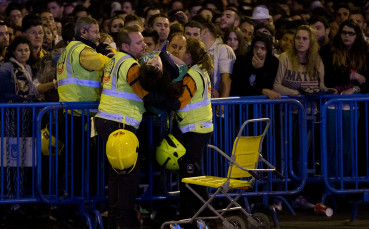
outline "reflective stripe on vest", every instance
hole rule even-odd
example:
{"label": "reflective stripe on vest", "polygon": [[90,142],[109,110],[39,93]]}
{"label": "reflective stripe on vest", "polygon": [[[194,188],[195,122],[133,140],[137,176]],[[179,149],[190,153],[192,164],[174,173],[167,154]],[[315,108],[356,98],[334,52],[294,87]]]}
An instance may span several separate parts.
{"label": "reflective stripe on vest", "polygon": [[[192,104],[187,104],[183,109],[177,110],[181,112],[185,111],[189,111],[201,108],[206,106],[210,104],[210,98],[208,98],[207,90],[206,85],[205,79],[203,79],[204,83],[203,100]],[[204,74],[202,70],[196,65],[191,67],[196,70],[200,73],[200,76],[203,76]]]}
{"label": "reflective stripe on vest", "polygon": [[[202,108],[205,108],[211,106],[210,104],[211,104],[210,97],[208,94],[208,86],[209,82],[207,77],[203,77],[207,75],[202,71],[198,65],[194,65],[196,66],[192,66],[192,70],[198,73],[201,79],[202,80],[195,80],[196,85],[200,83],[204,85],[202,96],[202,98],[201,99],[200,95],[196,95],[197,99],[196,98],[197,102],[188,104],[183,108],[180,110],[178,110],[179,113],[186,114],[187,118],[188,119],[188,114],[191,114],[199,112]],[[203,120],[205,121],[199,120],[195,121],[194,119],[195,123],[188,123],[192,120],[188,120],[186,124],[185,123],[181,121],[179,125],[180,127],[181,132],[184,133],[192,131],[198,131],[202,129],[205,129],[212,128],[213,125],[212,120]],[[199,91],[195,93],[201,93],[201,91]],[[193,99],[195,98],[194,96]],[[197,110],[199,111],[194,111]]]}
{"label": "reflective stripe on vest", "polygon": [[117,62],[113,71],[111,87],[111,89],[105,88],[103,88],[102,94],[125,99],[133,100],[141,102],[143,102],[142,100],[137,94],[133,93],[124,92],[118,91],[116,89],[117,73],[117,69],[118,69],[122,62],[131,57],[129,56],[131,55],[126,55],[123,57]]}
{"label": "reflective stripe on vest", "polygon": [[198,125],[202,127],[203,128],[207,128],[212,126],[213,124],[213,122],[212,121],[208,121],[206,122],[197,123],[193,124],[190,124],[181,128],[180,129],[182,133],[185,133],[191,131],[196,130],[196,125]]}
{"label": "reflective stripe on vest", "polygon": [[137,101],[142,102],[142,100],[137,94],[133,93],[131,93],[123,92],[111,89],[105,88],[103,88],[102,94],[108,95],[110,96],[117,97],[125,99],[133,100]]}
{"label": "reflective stripe on vest", "polygon": [[118,114],[110,113],[100,110],[99,110],[97,114],[98,116],[106,119],[113,120],[120,122],[124,121],[126,123],[129,125],[134,126],[132,127],[138,128],[140,124],[140,122],[134,119],[127,116],[122,115]]}
{"label": "reflective stripe on vest", "polygon": [[70,61],[71,53],[78,45],[83,44],[82,42],[78,42],[72,46],[69,51],[67,55],[66,63],[67,67],[67,78],[63,79],[57,81],[59,87],[60,86],[74,84],[76,84],[82,86],[94,87],[99,88],[100,86],[100,82],[98,81],[89,80],[81,79],[74,78],[73,75],[71,63]]}

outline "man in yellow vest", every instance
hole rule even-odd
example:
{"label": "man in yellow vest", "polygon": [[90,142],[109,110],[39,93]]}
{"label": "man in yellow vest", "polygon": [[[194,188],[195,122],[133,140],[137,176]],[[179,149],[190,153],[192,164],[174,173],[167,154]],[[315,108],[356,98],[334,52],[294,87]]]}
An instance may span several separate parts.
{"label": "man in yellow vest", "polygon": [[[94,19],[90,17],[80,17],[75,24],[75,39],[68,44],[58,60],[57,65],[57,79],[59,99],[60,102],[76,102],[99,101],[101,90],[101,80],[104,67],[109,62],[110,58],[96,51],[100,36],[98,22]],[[65,190],[69,193],[76,195],[83,194],[83,189],[89,181],[82,184],[83,177],[82,164],[86,168],[87,164],[82,162],[86,161],[86,156],[91,152],[87,152],[89,140],[89,136],[85,128],[89,121],[88,118],[83,116],[81,110],[75,109],[73,115],[68,111],[68,133],[61,133],[61,140],[68,140],[69,143],[66,152],[70,155],[68,160],[73,159],[73,166],[69,160],[67,164],[70,164],[70,169],[74,168],[74,171],[67,172],[70,183],[70,190]],[[60,127],[65,127],[64,120],[61,120]],[[62,132],[65,128],[60,128]],[[90,159],[94,158],[90,154]]]}
{"label": "man in yellow vest", "polygon": [[[163,104],[169,104],[168,99],[164,96],[159,94],[149,93],[143,89],[138,79],[140,66],[136,60],[144,54],[145,46],[143,37],[137,28],[128,27],[118,32],[116,42],[119,51],[106,66],[104,71],[103,88],[101,99],[96,117],[96,128],[99,135],[106,143],[111,133],[119,129],[125,129],[134,132],[138,129],[144,112],[145,112],[144,103],[149,103],[163,108]],[[126,171],[115,171],[109,164],[108,193],[109,197],[108,220],[108,228],[127,228],[132,229],[140,227],[136,214],[135,207],[135,201],[138,189],[140,174],[139,161],[136,165]],[[173,105],[167,108],[174,109],[179,109],[179,101],[173,101]]]}
{"label": "man in yellow vest", "polygon": [[75,27],[75,40],[70,42],[60,57],[57,64],[57,70],[58,90],[60,98],[60,102],[73,102],[94,101],[98,101],[100,96],[100,85],[102,72],[106,64],[109,62],[110,58],[96,51],[100,36],[98,22],[94,19],[90,17],[82,17],[77,20]]}

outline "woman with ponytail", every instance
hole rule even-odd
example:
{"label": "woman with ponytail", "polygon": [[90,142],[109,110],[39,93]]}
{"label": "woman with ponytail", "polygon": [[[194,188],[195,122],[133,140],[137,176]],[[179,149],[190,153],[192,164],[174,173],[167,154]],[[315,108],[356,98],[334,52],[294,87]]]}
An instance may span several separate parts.
{"label": "woman with ponytail", "polygon": [[[180,180],[185,177],[199,176],[203,175],[202,160],[206,145],[211,136],[213,131],[211,99],[211,85],[209,75],[213,70],[213,65],[211,57],[206,51],[206,45],[197,39],[188,38],[186,44],[186,51],[182,59],[187,65],[189,69],[182,82],[183,92],[179,99],[181,105],[175,116],[177,124],[173,131],[173,135],[179,140],[186,149],[186,154],[178,160]],[[180,185],[180,212],[181,218],[185,218],[192,217],[202,205],[200,201],[194,201],[196,198],[192,192],[187,189],[182,182]],[[206,187],[193,187],[204,199],[208,199],[208,193]]]}

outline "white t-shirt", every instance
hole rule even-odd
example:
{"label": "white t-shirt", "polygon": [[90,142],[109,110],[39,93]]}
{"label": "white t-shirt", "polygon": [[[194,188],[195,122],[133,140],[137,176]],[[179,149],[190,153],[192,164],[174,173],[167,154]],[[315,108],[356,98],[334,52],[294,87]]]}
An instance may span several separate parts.
{"label": "white t-shirt", "polygon": [[221,80],[221,74],[224,73],[228,73],[232,74],[234,62],[235,62],[236,58],[235,54],[231,47],[227,45],[222,42],[221,38],[217,38],[214,43],[207,51],[210,55],[212,57],[214,68],[214,73],[209,75],[211,79],[212,83],[212,86],[215,90],[219,91],[220,84]]}

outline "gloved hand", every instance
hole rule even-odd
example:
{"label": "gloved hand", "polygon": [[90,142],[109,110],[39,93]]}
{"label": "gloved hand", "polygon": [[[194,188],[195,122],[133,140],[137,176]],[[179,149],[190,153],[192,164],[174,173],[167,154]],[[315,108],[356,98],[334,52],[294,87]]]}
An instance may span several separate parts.
{"label": "gloved hand", "polygon": [[98,45],[96,49],[97,52],[102,54],[111,58],[117,51],[108,44],[102,43]]}

